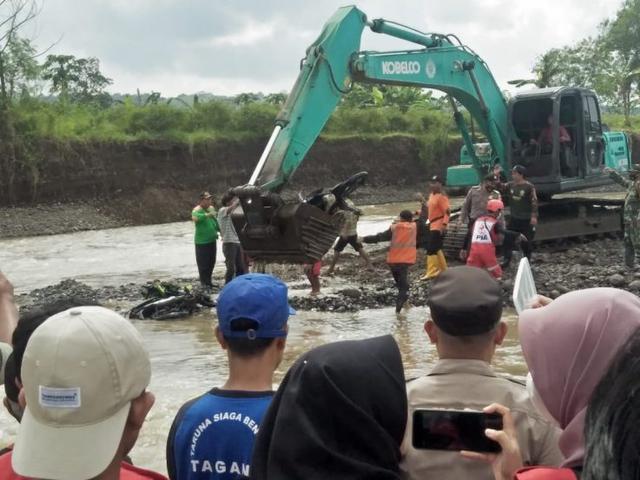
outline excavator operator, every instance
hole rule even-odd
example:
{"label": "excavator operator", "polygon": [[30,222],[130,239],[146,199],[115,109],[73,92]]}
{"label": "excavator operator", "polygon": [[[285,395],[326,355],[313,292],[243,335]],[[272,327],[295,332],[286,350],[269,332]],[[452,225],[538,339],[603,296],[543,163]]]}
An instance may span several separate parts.
{"label": "excavator operator", "polygon": [[[531,143],[535,145],[539,145],[544,150],[550,150],[552,146],[553,136],[553,116],[551,113],[547,118],[547,124],[541,131],[539,136],[537,140],[531,138]],[[571,139],[570,135],[567,130],[564,126],[560,125],[559,128],[559,140],[561,144],[567,144],[571,143]]]}

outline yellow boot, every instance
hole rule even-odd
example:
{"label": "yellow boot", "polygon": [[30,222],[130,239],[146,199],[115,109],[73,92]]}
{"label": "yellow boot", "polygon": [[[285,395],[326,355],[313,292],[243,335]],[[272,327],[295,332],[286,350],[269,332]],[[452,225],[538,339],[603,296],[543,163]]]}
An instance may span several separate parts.
{"label": "yellow boot", "polygon": [[420,280],[427,280],[435,277],[440,273],[439,264],[439,260],[437,255],[428,255],[426,261],[426,273],[422,276]]}
{"label": "yellow boot", "polygon": [[437,255],[440,273],[444,272],[447,268],[447,263],[444,254],[442,250],[437,251]]}

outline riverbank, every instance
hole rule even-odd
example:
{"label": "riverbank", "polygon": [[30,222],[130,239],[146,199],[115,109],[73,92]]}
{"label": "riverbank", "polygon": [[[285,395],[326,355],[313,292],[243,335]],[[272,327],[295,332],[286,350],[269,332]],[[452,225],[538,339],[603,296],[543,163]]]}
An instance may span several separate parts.
{"label": "riverbank", "polygon": [[[629,270],[623,265],[622,242],[618,239],[601,239],[587,243],[569,243],[559,246],[541,248],[534,254],[533,267],[538,292],[553,298],[572,290],[597,287],[614,287],[628,290],[636,294],[640,293],[640,270]],[[370,251],[374,266],[372,272],[362,268],[360,260],[356,255],[345,253],[341,258],[334,277],[329,277],[323,274],[321,279],[323,294],[314,298],[307,295],[308,286],[301,268],[297,266],[274,265],[270,267],[270,272],[286,281],[291,289],[291,303],[295,308],[306,311],[337,312],[350,312],[394,306],[396,290],[385,263],[385,251],[383,247]],[[18,303],[23,306],[48,302],[65,297],[75,296],[106,304],[123,311],[142,301],[141,284],[132,283],[95,288],[73,280],[66,280],[58,284],[31,291],[18,297]],[[412,305],[423,306],[427,304],[430,291],[430,282],[420,282],[419,278],[423,274],[424,257],[420,251],[418,262],[410,271],[410,301]],[[506,272],[502,284],[505,306],[512,306],[511,297],[516,267],[515,262]],[[197,284],[197,278],[175,279],[178,284]],[[214,284],[223,285],[222,271],[214,273]]]}
{"label": "riverbank", "polygon": [[[18,207],[0,207],[0,238],[13,238],[63,234],[83,231],[168,223],[188,220],[195,202],[193,192],[179,189],[151,188],[144,189],[136,194],[123,195],[112,199],[107,198],[91,200]],[[425,190],[426,181],[397,187],[386,185],[367,185],[358,190],[351,198],[359,205],[369,205],[412,201],[416,192]],[[296,193],[290,188],[284,195],[290,197]],[[306,194],[311,190],[303,190]]]}

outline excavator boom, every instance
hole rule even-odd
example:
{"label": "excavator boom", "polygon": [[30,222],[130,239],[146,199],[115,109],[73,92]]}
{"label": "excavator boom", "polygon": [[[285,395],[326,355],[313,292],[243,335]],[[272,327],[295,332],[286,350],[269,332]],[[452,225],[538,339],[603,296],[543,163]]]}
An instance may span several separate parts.
{"label": "excavator boom", "polygon": [[[295,84],[284,106],[276,118],[274,131],[247,186],[235,189],[243,208],[234,215],[234,221],[244,248],[254,258],[269,261],[302,263],[318,260],[330,247],[337,233],[337,225],[326,212],[307,204],[280,204],[272,192],[279,192],[303,160],[343,96],[348,93],[353,82],[377,83],[439,89],[448,95],[454,108],[456,122],[460,129],[476,169],[484,168],[475,154],[463,115],[458,110],[455,100],[467,109],[491,144],[494,157],[505,163],[506,130],[508,111],[504,97],[484,61],[454,37],[440,34],[426,34],[402,25],[380,19],[369,22],[365,14],[354,6],[341,8],[329,19],[317,40],[308,48]],[[385,53],[360,51],[360,40],[363,30],[367,26],[374,32],[399,38],[415,44],[414,49]]]}

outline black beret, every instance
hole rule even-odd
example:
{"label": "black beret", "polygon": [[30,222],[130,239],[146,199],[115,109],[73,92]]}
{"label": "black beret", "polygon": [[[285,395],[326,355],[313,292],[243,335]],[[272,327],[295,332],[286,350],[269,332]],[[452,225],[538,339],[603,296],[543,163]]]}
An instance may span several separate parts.
{"label": "black beret", "polygon": [[493,279],[489,273],[481,268],[462,266],[449,268],[437,276],[432,285],[430,297],[428,302],[431,312],[431,317],[437,326],[446,333],[453,336],[463,336],[478,335],[490,331],[500,320],[502,312],[502,290],[497,281]]}

